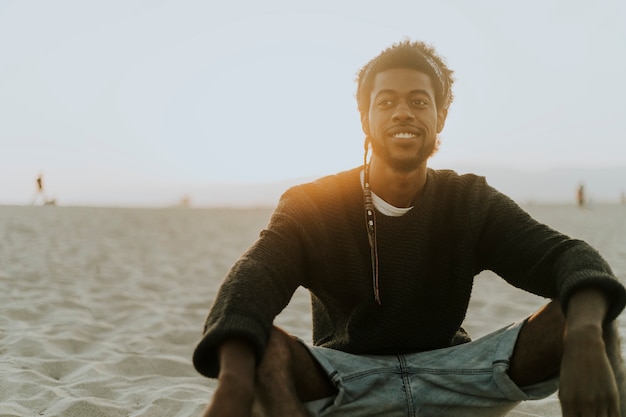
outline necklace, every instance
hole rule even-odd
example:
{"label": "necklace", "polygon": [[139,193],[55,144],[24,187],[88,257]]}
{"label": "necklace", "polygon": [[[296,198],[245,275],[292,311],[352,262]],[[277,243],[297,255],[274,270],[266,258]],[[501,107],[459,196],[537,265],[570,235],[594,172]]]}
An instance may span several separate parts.
{"label": "necklace", "polygon": [[363,189],[365,212],[365,217],[369,243],[372,269],[372,281],[375,301],[381,306],[379,286],[378,259],[378,252],[376,234],[376,223],[375,208],[372,199],[372,194],[369,181],[369,174],[370,164],[366,162],[364,164],[364,180]]}

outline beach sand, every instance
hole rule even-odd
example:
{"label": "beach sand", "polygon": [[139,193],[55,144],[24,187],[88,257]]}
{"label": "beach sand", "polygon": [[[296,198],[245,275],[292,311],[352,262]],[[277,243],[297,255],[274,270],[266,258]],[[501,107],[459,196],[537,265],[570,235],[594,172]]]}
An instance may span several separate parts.
{"label": "beach sand", "polygon": [[[46,207],[0,207],[0,393],[0,417],[13,416],[118,417],[199,416],[212,394],[216,384],[196,373],[191,363],[192,352],[200,337],[203,321],[220,282],[229,267],[254,240],[269,218],[270,209],[137,209]],[[604,255],[622,282],[626,281],[626,206],[597,206],[584,210],[571,206],[535,206],[526,207],[537,218],[574,237],[585,239]],[[541,299],[513,288],[491,274],[483,273],[477,279],[465,327],[474,338],[525,317],[546,302]],[[277,325],[310,342],[310,316],[308,295],[299,289],[289,306],[277,319]],[[560,416],[560,409],[556,395],[544,400],[522,404],[510,416]],[[619,319],[621,335],[626,332],[624,319]]]}

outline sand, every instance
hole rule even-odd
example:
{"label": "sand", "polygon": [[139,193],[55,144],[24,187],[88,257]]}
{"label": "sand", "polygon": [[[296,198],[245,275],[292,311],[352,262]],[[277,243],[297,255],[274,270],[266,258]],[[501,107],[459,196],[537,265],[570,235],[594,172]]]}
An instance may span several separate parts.
{"label": "sand", "polygon": [[[203,209],[130,209],[49,207],[0,207],[0,416],[130,417],[149,416],[199,416],[214,391],[214,382],[198,375],[191,365],[192,351],[199,339],[203,321],[220,281],[231,264],[251,243],[269,218],[270,209],[229,210]],[[622,281],[626,281],[626,206],[598,206],[585,210],[570,206],[537,206],[526,207],[535,217],[573,236],[585,239],[601,251]],[[478,277],[465,327],[475,337],[524,317],[543,304],[544,300],[510,287],[497,277],[486,273]],[[308,296],[299,290],[292,302],[276,321],[279,325],[306,340],[310,340],[310,317]],[[560,416],[560,409],[555,395],[545,400],[525,403],[512,412],[511,416]],[[625,323],[620,316],[620,332],[626,332]]]}

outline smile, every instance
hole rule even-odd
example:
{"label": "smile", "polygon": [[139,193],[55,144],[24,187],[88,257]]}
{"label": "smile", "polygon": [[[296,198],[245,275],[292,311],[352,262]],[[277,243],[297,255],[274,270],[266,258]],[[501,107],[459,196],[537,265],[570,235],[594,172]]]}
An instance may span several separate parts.
{"label": "smile", "polygon": [[414,133],[406,132],[399,132],[392,135],[391,136],[398,139],[408,139],[415,138],[418,136]]}

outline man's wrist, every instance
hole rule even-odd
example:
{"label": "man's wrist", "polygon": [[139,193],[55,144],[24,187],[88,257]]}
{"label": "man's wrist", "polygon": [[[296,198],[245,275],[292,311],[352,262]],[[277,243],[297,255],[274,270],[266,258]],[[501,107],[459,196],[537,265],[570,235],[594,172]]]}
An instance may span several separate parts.
{"label": "man's wrist", "polygon": [[237,338],[225,340],[221,345],[219,349],[220,361],[220,373],[219,378],[240,378],[253,380],[256,364],[256,360],[254,350],[250,342]]}
{"label": "man's wrist", "polygon": [[568,305],[566,321],[567,327],[571,329],[575,328],[579,326],[587,327],[596,325],[601,327],[608,310],[608,302],[604,293],[600,290],[592,288],[579,290],[570,297]]}

